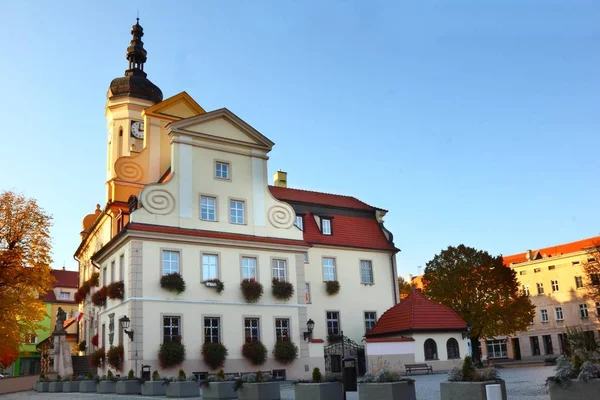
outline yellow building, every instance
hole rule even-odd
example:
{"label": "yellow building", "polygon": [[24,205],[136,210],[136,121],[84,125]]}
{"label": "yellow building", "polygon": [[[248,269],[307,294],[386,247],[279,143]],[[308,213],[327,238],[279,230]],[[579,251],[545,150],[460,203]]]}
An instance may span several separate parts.
{"label": "yellow building", "polygon": [[[392,235],[382,226],[386,210],[370,206],[352,197],[287,188],[287,173],[276,172],[272,187],[267,182],[267,160],[274,143],[226,108],[207,112],[184,91],[163,101],[161,89],[148,80],[145,70],[146,52],[141,41],[143,30],[138,22],[132,29],[133,38],[126,54],[130,65],[124,76],[113,80],[108,91],[106,109],[108,140],[106,204],[84,218],[80,244],[75,254],[80,266],[80,286],[98,272],[99,282],[83,300],[82,338],[89,342],[98,334],[98,347],[124,346],[124,371],[146,365],[166,375],[175,375],[180,367],[189,372],[210,372],[200,353],[203,342],[222,342],[229,350],[224,372],[257,371],[241,354],[243,344],[259,339],[268,348],[268,359],[261,369],[276,371],[290,378],[308,378],[314,366],[334,372],[341,367],[341,356],[324,350],[323,339],[344,335],[358,344],[380,315],[397,302],[395,253]],[[167,371],[158,364],[157,353],[162,342],[181,336],[188,357],[182,365]],[[288,366],[276,361],[270,353],[277,341],[288,338],[299,346],[299,358]],[[243,279],[253,279],[263,284],[264,294],[256,303],[246,302],[239,287]],[[163,276],[178,272],[186,282],[186,290],[178,294],[165,290],[160,283]],[[271,288],[273,278],[293,284],[294,294],[289,300],[274,297]],[[123,296],[102,300],[104,287],[113,287],[123,284]],[[118,323],[127,316],[134,339],[129,341]],[[339,281],[339,293],[327,294],[327,281]],[[311,338],[304,339],[309,320],[315,323]],[[215,278],[224,283],[224,290],[217,294]]]}

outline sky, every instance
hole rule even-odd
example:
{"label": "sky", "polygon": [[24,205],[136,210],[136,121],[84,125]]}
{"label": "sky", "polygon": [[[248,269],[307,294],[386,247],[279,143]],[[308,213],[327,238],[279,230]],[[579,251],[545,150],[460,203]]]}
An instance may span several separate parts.
{"label": "sky", "polygon": [[505,0],[421,1],[155,1],[49,2],[0,0],[0,82],[3,94],[0,98],[0,191],[15,190],[35,199],[53,218],[53,267],[78,268],[73,255],[79,243],[82,218],[106,201],[106,124],[104,109],[109,81],[124,74],[131,27],[139,11],[148,58],[145,68],[149,78],[162,89],[165,98],[186,90],[206,111],[226,107],[276,143],[270,155],[269,178],[278,169],[287,171],[289,187],[352,195],[372,205],[390,210],[384,224],[394,233],[400,275],[422,273],[427,261],[448,246],[462,244],[505,255],[600,235],[600,214],[598,210],[600,156],[600,1]]}

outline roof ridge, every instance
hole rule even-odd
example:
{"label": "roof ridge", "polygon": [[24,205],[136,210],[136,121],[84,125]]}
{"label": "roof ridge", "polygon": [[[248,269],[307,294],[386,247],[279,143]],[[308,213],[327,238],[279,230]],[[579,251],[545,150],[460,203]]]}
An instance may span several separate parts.
{"label": "roof ridge", "polygon": [[273,188],[292,190],[320,194],[336,196],[351,198],[362,202],[368,205],[368,204],[353,196],[334,193],[326,192],[315,191],[315,190],[302,189],[287,187],[283,187],[271,185],[268,186],[271,187],[275,187]]}

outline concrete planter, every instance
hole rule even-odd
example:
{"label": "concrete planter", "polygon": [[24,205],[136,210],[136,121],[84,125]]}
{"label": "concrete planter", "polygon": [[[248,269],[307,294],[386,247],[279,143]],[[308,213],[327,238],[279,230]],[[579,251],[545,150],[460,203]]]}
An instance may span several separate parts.
{"label": "concrete planter", "polygon": [[[218,399],[238,399],[239,390],[237,393],[234,389],[234,382],[230,381],[224,382],[212,382],[207,386],[202,386],[202,398],[207,400]],[[244,383],[244,388],[246,385]]]}
{"label": "concrete planter", "polygon": [[300,383],[295,385],[295,398],[301,400],[305,399],[310,400],[342,400],[344,396],[342,383],[338,382],[327,382],[325,383]]}
{"label": "concrete planter", "polygon": [[104,381],[100,381],[97,385],[96,391],[99,393],[107,394],[108,393],[115,393],[116,391],[116,382],[106,380]]}
{"label": "concrete planter", "polygon": [[281,400],[280,382],[264,382],[262,383],[244,383],[242,387],[237,391],[238,399],[243,400]]}
{"label": "concrete planter", "polygon": [[63,382],[63,392],[79,392],[80,381],[67,381],[65,382]]}
{"label": "concrete planter", "polygon": [[96,392],[97,390],[97,384],[95,380],[84,380],[79,382],[79,392],[85,393]]}
{"label": "concrete planter", "polygon": [[494,381],[474,382],[440,382],[440,399],[443,400],[466,399],[473,400],[487,400],[486,389],[486,385],[501,384],[502,398],[503,400],[507,400],[505,382],[501,380],[498,382]]}
{"label": "concrete planter", "polygon": [[557,383],[552,380],[548,380],[548,385],[550,396],[550,400],[569,400],[573,399],[578,400],[597,398],[600,392],[600,379],[594,379],[587,382],[576,380],[572,380],[567,384],[563,384]]}
{"label": "concrete planter", "polygon": [[390,382],[386,383],[358,383],[358,400],[416,400],[415,384],[407,382]]}
{"label": "concrete planter", "polygon": [[200,397],[200,390],[198,382],[188,381],[185,382],[171,382],[166,385],[166,396],[170,398]]}
{"label": "concrete planter", "polygon": [[118,381],[116,384],[116,394],[141,394],[141,383],[137,380],[128,380],[124,381]]}
{"label": "concrete planter", "polygon": [[49,390],[49,382],[37,382],[36,385],[36,389],[34,389],[38,392],[48,392]]}
{"label": "concrete planter", "polygon": [[148,381],[144,382],[141,386],[141,394],[145,396],[166,396],[166,387],[165,383],[161,380],[162,381]]}
{"label": "concrete planter", "polygon": [[48,392],[63,392],[63,382],[50,382],[48,388]]}

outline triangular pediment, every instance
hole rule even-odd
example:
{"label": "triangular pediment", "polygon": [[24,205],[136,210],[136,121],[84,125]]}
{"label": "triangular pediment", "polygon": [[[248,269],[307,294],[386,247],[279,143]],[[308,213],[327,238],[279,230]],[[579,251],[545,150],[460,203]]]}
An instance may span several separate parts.
{"label": "triangular pediment", "polygon": [[145,115],[173,121],[177,121],[183,119],[185,119],[203,114],[206,112],[191,96],[184,91],[144,110]]}
{"label": "triangular pediment", "polygon": [[222,108],[208,113],[170,123],[169,128],[172,132],[176,132],[223,141],[235,144],[261,148],[270,151],[274,143],[240,118],[226,108]]}

